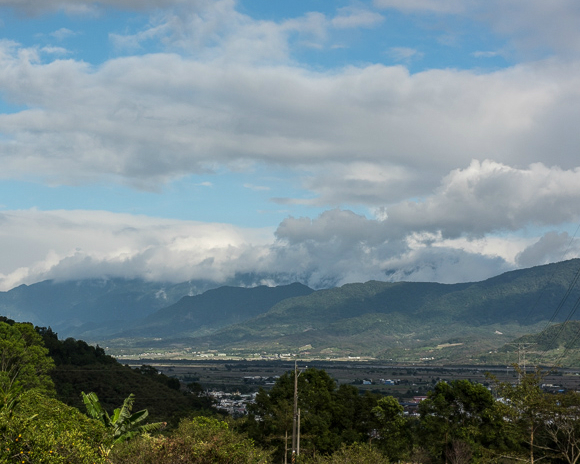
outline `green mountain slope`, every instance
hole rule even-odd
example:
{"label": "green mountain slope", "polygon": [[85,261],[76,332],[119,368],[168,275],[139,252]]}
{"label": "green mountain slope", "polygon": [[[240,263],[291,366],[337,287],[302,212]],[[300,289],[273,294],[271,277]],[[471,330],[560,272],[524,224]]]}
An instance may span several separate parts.
{"label": "green mountain slope", "polygon": [[[90,340],[108,337],[128,327],[133,327],[136,322],[163,308],[178,302],[184,296],[197,295],[220,286],[214,282],[203,280],[197,280],[180,283],[154,282],[138,279],[105,278],[101,279],[86,279],[70,281],[53,281],[49,280],[29,285],[22,285],[6,292],[0,292],[0,315],[17,320],[28,321],[40,326],[50,326],[65,338],[70,336]],[[234,277],[224,284],[238,286],[252,286],[256,280],[260,281],[262,276],[240,274]]]}
{"label": "green mountain slope", "polygon": [[[262,352],[272,353],[309,352],[320,357],[368,356],[409,361],[432,358],[443,361],[464,360],[486,350],[492,354],[507,342],[524,335],[541,331],[549,321],[556,323],[564,321],[580,297],[580,289],[574,288],[566,301],[561,301],[580,268],[580,259],[509,272],[480,282],[447,285],[435,283],[403,282],[392,283],[375,281],[345,285],[339,288],[314,291],[298,283],[275,288],[262,287],[240,288],[229,286],[208,290],[208,282],[189,282],[175,285],[118,279],[66,282],[45,282],[0,293],[0,314],[51,327],[66,337],[75,336],[110,346],[133,346],[139,354],[149,348],[171,348],[178,356],[180,351],[216,350],[238,354]],[[111,335],[120,333],[121,338],[113,342]],[[246,276],[250,281],[256,276]]]}
{"label": "green mountain slope", "polygon": [[208,289],[204,282],[197,282],[178,284],[170,284],[159,282],[148,282],[138,279],[89,279],[85,280],[63,282],[45,281],[31,285],[22,285],[7,292],[0,292],[0,314],[13,319],[28,321],[40,326],[49,326],[66,336],[78,336],[88,331],[107,332],[111,326],[116,328],[125,321],[132,321],[138,318],[142,318],[159,309],[175,302],[184,295],[198,293]]}
{"label": "green mountain slope", "polygon": [[250,288],[231,287],[227,286],[216,289],[210,290],[200,295],[183,297],[177,303],[157,311],[145,318],[143,322],[117,336],[122,337],[154,337],[179,336],[211,333],[220,328],[232,324],[239,323],[264,313],[281,301],[298,296],[310,295],[314,291],[307,286],[297,283],[289,285],[276,287],[261,286]]}
{"label": "green mountain slope", "polygon": [[496,352],[488,354],[485,358],[488,362],[500,362],[504,359],[509,359],[511,363],[515,362],[519,357],[520,361],[526,359],[528,365],[541,365],[550,367],[565,366],[578,366],[580,362],[580,320],[571,320],[567,322],[548,325],[544,325],[544,329],[537,333],[524,335],[499,348]]}
{"label": "green mountain slope", "polygon": [[[496,349],[513,338],[541,329],[554,313],[580,266],[580,259],[564,262],[506,273],[483,282],[451,285],[404,282],[398,283],[372,282],[346,285],[340,288],[318,291],[306,296],[284,300],[264,314],[246,322],[225,328],[209,337],[200,337],[189,340],[192,345],[204,346],[221,350],[284,352],[295,352],[305,345],[310,353],[366,355],[402,359],[434,358],[452,360],[460,356],[474,356],[482,350]],[[580,295],[580,290],[574,289],[554,321],[563,321]]]}

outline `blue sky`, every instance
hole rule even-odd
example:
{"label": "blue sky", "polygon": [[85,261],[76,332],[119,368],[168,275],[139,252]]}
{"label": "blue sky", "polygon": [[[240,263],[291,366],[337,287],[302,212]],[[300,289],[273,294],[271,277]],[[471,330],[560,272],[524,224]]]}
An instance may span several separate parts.
{"label": "blue sky", "polygon": [[49,278],[120,276],[177,281],[203,277],[224,281],[238,273],[255,273],[272,285],[271,274],[317,286],[375,279],[399,279],[450,282],[482,279],[504,271],[578,256],[580,250],[573,235],[579,219],[580,171],[578,160],[580,10],[574,1],[506,0],[373,0],[363,1],[103,0],[0,0],[0,253],[0,290]]}

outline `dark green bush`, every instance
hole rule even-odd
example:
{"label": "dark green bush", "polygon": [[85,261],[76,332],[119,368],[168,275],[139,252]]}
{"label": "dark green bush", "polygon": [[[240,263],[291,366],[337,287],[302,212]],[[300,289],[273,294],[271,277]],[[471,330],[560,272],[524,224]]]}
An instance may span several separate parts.
{"label": "dark green bush", "polygon": [[242,435],[232,431],[226,423],[213,418],[203,417],[198,417],[193,419],[183,420],[178,427],[171,435],[164,437],[153,437],[145,436],[137,438],[114,448],[110,456],[112,464],[265,464],[270,462],[270,453],[255,446],[253,442]]}
{"label": "dark green bush", "polygon": [[66,464],[104,464],[105,462],[98,449],[104,437],[105,430],[98,422],[91,420],[74,408],[67,406],[59,401],[45,396],[36,391],[27,391],[21,396],[17,405],[10,414],[4,413],[0,414],[0,462],[5,463]]}

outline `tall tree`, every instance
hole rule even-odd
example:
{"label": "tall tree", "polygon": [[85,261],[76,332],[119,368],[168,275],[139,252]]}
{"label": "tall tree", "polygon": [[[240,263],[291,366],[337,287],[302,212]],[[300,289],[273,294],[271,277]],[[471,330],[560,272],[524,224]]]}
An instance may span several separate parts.
{"label": "tall tree", "polygon": [[[298,407],[300,408],[301,454],[329,453],[339,448],[341,444],[367,440],[372,429],[376,428],[375,419],[371,411],[376,404],[377,398],[371,395],[361,396],[355,387],[344,385],[338,387],[336,382],[323,370],[309,368],[298,375]],[[280,377],[270,391],[260,390],[253,405],[249,408],[251,415],[247,429],[250,436],[265,445],[277,445],[280,455],[285,447],[286,434],[291,435],[292,429],[294,386],[294,371],[289,371]]]}
{"label": "tall tree", "polygon": [[404,408],[399,404],[398,400],[391,396],[387,396],[379,399],[376,406],[371,410],[377,419],[379,436],[378,440],[383,450],[392,461],[403,459],[409,456],[412,449],[412,437],[408,419],[404,416]]}
{"label": "tall tree", "polygon": [[0,392],[2,404],[6,403],[15,392],[21,389],[29,389],[36,388],[48,393],[54,393],[54,386],[48,374],[54,366],[54,362],[48,355],[48,350],[44,347],[42,339],[36,332],[32,324],[24,323],[12,323],[0,322]]}
{"label": "tall tree", "polygon": [[524,457],[532,464],[540,458],[546,458],[546,453],[549,449],[546,435],[545,422],[551,414],[550,400],[540,387],[541,382],[545,375],[540,369],[530,373],[522,372],[518,366],[515,367],[520,379],[516,385],[508,382],[497,384],[497,389],[502,401],[498,403],[502,409],[502,413],[507,419],[506,424],[509,428],[512,435],[518,437],[524,448],[514,447],[510,452],[513,457],[519,450],[519,455]]}
{"label": "tall tree", "polygon": [[484,449],[510,447],[503,441],[507,438],[502,432],[504,425],[503,419],[491,392],[482,385],[473,383],[467,380],[456,380],[450,383],[439,382],[424,401],[419,405],[420,421],[419,432],[423,446],[427,448],[433,459],[440,462],[448,462],[448,455],[457,454],[454,450],[464,449],[466,443],[470,448],[472,453],[476,455],[481,454]]}
{"label": "tall tree", "polygon": [[580,462],[580,394],[571,391],[561,395],[552,395],[548,396],[550,408],[552,412],[544,423],[546,430],[546,434],[550,441],[550,446],[555,453],[562,459],[569,464],[575,464]]}
{"label": "tall tree", "polygon": [[503,400],[501,402],[504,416],[509,418],[508,424],[518,436],[521,444],[519,456],[532,463],[542,459],[559,460],[572,464],[580,463],[580,395],[574,392],[569,392],[565,394],[550,394],[543,391],[541,385],[546,373],[536,368],[533,372],[525,373],[517,366],[515,366],[521,380],[516,384],[496,382],[498,391]]}

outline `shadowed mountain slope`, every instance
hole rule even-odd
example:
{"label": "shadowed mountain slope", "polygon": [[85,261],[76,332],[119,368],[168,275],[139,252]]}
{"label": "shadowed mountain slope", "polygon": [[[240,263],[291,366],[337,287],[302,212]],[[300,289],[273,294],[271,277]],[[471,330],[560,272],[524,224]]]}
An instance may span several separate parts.
{"label": "shadowed mountain slope", "polygon": [[204,334],[229,325],[239,323],[257,316],[267,311],[282,300],[312,294],[313,290],[306,286],[298,283],[276,287],[261,286],[250,288],[243,288],[226,286],[208,291],[200,295],[183,297],[176,303],[168,307],[161,309],[150,315],[133,329],[124,332],[119,336],[159,337]]}
{"label": "shadowed mountain slope", "polygon": [[119,326],[145,317],[155,311],[176,302],[185,295],[200,293],[212,287],[209,282],[199,281],[174,284],[159,282],[149,282],[138,279],[92,279],[62,282],[45,281],[29,285],[22,285],[6,292],[0,292],[0,314],[16,320],[28,321],[40,326],[50,326],[62,335],[78,337],[91,334],[109,334],[119,330]]}

